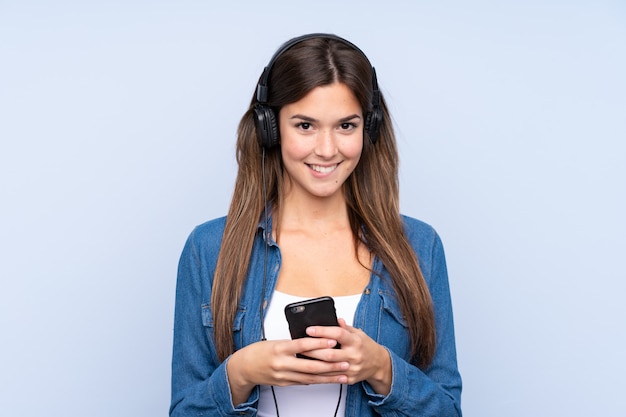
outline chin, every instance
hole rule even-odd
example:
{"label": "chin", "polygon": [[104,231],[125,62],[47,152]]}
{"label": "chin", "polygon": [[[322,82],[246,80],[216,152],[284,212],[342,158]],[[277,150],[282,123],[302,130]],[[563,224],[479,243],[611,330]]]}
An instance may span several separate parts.
{"label": "chin", "polygon": [[341,191],[341,189],[336,189],[334,190],[319,190],[311,192],[310,193],[314,198],[325,199],[335,197],[339,194],[343,195]]}

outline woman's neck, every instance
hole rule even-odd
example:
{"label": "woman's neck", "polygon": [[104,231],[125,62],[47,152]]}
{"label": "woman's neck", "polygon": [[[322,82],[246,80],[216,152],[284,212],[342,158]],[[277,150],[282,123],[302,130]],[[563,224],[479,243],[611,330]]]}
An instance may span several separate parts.
{"label": "woman's neck", "polygon": [[281,204],[280,213],[280,224],[277,225],[279,230],[308,230],[319,233],[322,233],[350,227],[346,202],[343,193],[329,198],[303,198],[291,195],[287,195]]}

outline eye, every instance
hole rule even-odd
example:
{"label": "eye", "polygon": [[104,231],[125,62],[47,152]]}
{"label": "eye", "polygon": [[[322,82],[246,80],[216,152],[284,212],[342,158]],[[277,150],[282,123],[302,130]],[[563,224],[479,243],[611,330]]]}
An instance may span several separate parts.
{"label": "eye", "polygon": [[345,122],[340,124],[340,129],[344,131],[350,131],[356,129],[357,125],[358,124],[347,122]]}
{"label": "eye", "polygon": [[311,128],[311,124],[307,122],[301,122],[297,124],[296,127],[302,130],[310,130]]}

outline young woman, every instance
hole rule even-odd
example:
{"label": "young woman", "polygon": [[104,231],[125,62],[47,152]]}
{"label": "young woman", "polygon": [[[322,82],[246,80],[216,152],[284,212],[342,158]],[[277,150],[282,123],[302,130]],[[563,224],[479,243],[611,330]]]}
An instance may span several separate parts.
{"label": "young woman", "polygon": [[[284,416],[460,416],[461,379],[457,368],[451,303],[443,247],[432,227],[399,213],[398,158],[391,120],[370,61],[355,45],[334,35],[312,34],[290,40],[279,49],[261,75],[253,101],[239,124],[237,147],[238,174],[228,216],[197,226],[188,239],[180,260],[177,287],[174,337],[171,416]],[[289,302],[331,295],[337,308],[338,326],[309,326],[306,338],[291,340],[283,309]],[[301,353],[316,360],[296,356]]]}

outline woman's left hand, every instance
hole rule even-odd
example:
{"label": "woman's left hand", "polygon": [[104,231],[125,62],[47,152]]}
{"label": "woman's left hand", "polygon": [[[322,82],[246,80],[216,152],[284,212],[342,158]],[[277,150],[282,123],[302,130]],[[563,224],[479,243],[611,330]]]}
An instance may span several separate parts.
{"label": "woman's left hand", "polygon": [[349,362],[349,370],[341,372],[348,376],[347,384],[352,384],[366,380],[378,394],[387,395],[391,388],[392,378],[391,359],[388,351],[384,347],[377,343],[361,330],[347,325],[344,319],[338,319],[339,327],[313,326],[307,328],[307,335],[314,337],[320,337],[337,340],[341,345],[341,349],[325,349],[322,357],[311,351],[311,356],[329,362]]}

